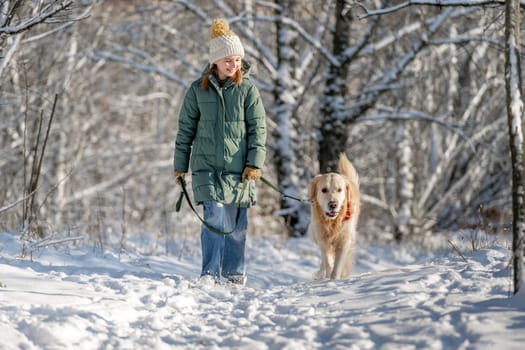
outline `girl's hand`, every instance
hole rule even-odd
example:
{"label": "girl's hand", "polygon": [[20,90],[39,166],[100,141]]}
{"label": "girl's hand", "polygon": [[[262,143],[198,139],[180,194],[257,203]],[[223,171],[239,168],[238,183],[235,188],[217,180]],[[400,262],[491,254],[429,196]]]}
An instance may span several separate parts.
{"label": "girl's hand", "polygon": [[242,181],[243,183],[246,179],[251,180],[257,180],[261,178],[262,176],[262,170],[257,168],[249,167],[245,167],[245,168],[242,174]]}
{"label": "girl's hand", "polygon": [[184,178],[186,174],[185,172],[177,171],[175,171],[174,174],[176,184],[181,185],[181,180],[184,180]]}

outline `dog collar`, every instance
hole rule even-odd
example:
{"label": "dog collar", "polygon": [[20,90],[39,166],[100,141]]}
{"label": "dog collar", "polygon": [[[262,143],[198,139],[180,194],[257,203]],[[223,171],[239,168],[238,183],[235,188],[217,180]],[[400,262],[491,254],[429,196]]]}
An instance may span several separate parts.
{"label": "dog collar", "polygon": [[343,220],[346,221],[351,219],[352,214],[350,206],[347,207],[349,208],[347,208],[345,216]]}

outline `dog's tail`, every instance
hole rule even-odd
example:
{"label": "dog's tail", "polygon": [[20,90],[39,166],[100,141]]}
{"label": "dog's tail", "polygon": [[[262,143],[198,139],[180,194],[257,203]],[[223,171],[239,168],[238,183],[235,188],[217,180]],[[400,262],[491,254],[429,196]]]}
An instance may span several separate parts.
{"label": "dog's tail", "polygon": [[347,198],[348,203],[351,205],[349,214],[352,219],[350,221],[353,226],[353,230],[355,231],[360,212],[360,193],[359,178],[356,170],[353,165],[348,159],[344,153],[341,152],[338,165],[340,174],[347,178],[349,181],[348,185]]}
{"label": "dog's tail", "polygon": [[339,159],[338,167],[339,169],[340,174],[341,174],[346,177],[358,187],[359,187],[359,178],[357,172],[352,164],[344,153],[341,153]]}

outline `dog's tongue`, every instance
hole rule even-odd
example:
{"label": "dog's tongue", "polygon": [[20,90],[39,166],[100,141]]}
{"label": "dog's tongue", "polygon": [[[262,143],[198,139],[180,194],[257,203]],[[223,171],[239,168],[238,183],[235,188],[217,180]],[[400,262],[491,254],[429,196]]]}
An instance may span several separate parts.
{"label": "dog's tongue", "polygon": [[326,215],[331,218],[335,218],[338,214],[338,212],[332,211],[328,211],[330,212],[326,212]]}

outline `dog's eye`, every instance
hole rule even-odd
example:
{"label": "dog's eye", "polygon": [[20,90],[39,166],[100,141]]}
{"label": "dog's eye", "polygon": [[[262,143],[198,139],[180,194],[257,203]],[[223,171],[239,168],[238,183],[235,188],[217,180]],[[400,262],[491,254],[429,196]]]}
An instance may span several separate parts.
{"label": "dog's eye", "polygon": [[323,193],[327,193],[328,191],[328,189],[326,188],[322,188],[321,192]]}
{"label": "dog's eye", "polygon": [[342,188],[339,188],[338,187],[337,192],[341,193],[339,192],[342,192]]}

